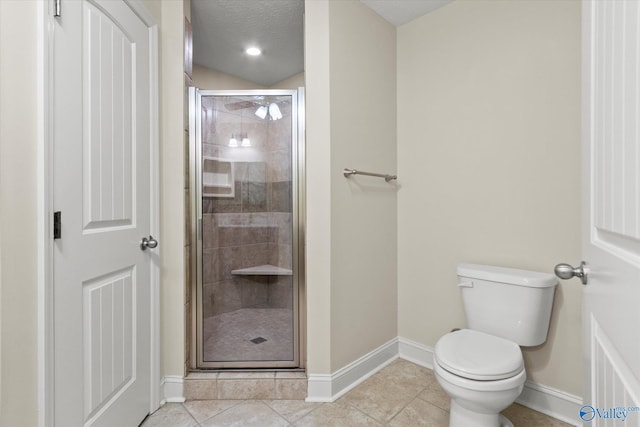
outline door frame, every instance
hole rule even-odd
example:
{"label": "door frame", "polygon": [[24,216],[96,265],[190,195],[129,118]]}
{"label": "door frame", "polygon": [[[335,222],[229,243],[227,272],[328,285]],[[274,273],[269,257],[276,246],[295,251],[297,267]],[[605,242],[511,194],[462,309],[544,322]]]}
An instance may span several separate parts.
{"label": "door frame", "polygon": [[[54,426],[54,324],[53,271],[54,265],[53,236],[53,116],[52,106],[54,97],[53,74],[54,35],[53,31],[55,20],[53,13],[54,1],[40,1],[38,5],[38,52],[37,79],[38,109],[37,116],[38,128],[37,171],[37,206],[38,235],[37,248],[37,361],[38,427]],[[159,25],[140,0],[124,0],[148,28],[150,39],[150,102],[151,106],[150,153],[151,188],[149,201],[151,209],[150,234],[161,240],[160,232],[159,141]],[[151,262],[150,283],[150,391],[150,414],[160,406],[161,398],[160,347],[160,267],[161,251],[159,246]],[[65,9],[62,1],[62,14]]]}

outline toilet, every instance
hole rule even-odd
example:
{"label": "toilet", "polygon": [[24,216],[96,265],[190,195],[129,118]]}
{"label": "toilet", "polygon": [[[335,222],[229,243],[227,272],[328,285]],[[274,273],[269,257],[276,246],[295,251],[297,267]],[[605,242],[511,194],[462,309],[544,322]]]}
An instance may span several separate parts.
{"label": "toilet", "polygon": [[537,346],[546,341],[557,279],[552,274],[492,266],[472,264],[461,264],[457,266],[458,286],[461,292],[468,328],[451,332],[441,337],[435,345],[433,365],[436,379],[451,399],[449,427],[513,427],[512,423],[499,413],[514,402],[522,391],[526,378],[526,373],[520,346]]}

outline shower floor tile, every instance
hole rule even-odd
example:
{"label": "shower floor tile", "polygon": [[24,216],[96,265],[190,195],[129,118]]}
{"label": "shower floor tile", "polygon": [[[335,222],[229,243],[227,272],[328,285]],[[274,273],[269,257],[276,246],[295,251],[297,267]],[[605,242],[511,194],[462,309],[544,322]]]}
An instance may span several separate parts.
{"label": "shower floor tile", "polygon": [[270,361],[293,360],[293,327],[292,310],[279,308],[245,308],[231,312],[209,317],[203,321],[204,360],[212,362],[233,361]]}

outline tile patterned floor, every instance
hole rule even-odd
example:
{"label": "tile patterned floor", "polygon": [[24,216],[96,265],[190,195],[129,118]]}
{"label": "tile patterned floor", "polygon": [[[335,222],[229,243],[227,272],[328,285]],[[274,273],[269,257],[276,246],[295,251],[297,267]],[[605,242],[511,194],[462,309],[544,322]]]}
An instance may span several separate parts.
{"label": "tile patterned floor", "polygon": [[[204,357],[205,361],[222,361],[293,360],[293,354],[293,313],[291,309],[265,308],[247,308],[209,317],[203,321],[203,327]],[[265,338],[263,342],[256,344],[250,340],[261,337]]]}
{"label": "tile patterned floor", "polygon": [[[441,389],[431,371],[404,360],[398,359],[333,403],[307,403],[301,400],[210,400],[188,401],[183,404],[166,404],[144,421],[141,427],[208,427],[289,426],[304,427],[311,426],[334,427],[369,426],[413,427],[422,426],[447,427],[448,421],[449,399]],[[562,427],[570,425],[514,403],[503,412],[513,423],[515,427]]]}

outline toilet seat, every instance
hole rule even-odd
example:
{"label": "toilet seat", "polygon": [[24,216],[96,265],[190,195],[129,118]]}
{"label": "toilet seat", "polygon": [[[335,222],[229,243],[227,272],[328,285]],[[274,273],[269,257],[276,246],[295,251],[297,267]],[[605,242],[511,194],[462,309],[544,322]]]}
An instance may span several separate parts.
{"label": "toilet seat", "polygon": [[514,342],[478,331],[464,329],[456,332],[449,333],[440,338],[436,344],[434,354],[435,362],[445,370],[457,376],[471,380],[490,381],[500,380],[516,376],[525,369],[520,347]]}

